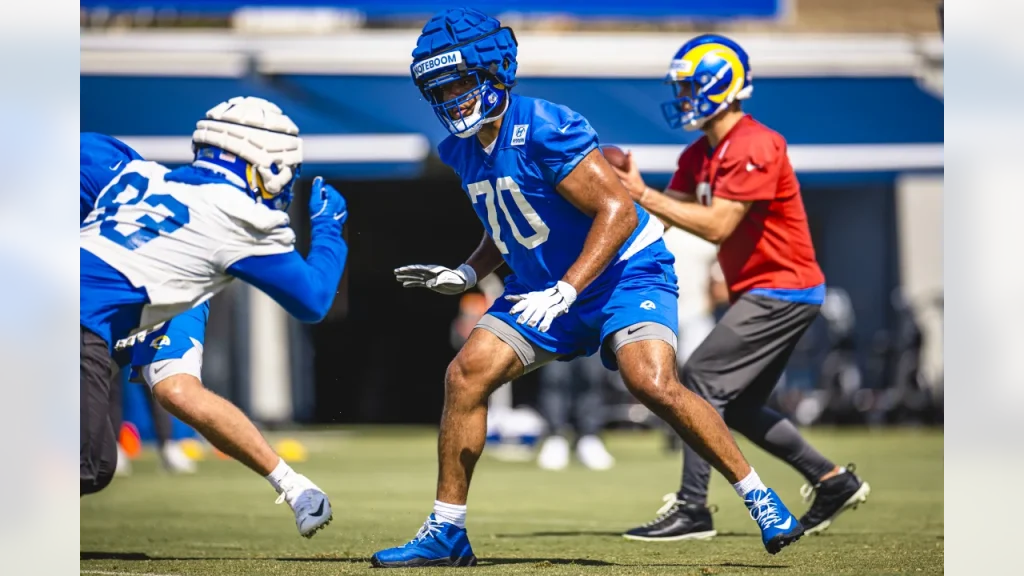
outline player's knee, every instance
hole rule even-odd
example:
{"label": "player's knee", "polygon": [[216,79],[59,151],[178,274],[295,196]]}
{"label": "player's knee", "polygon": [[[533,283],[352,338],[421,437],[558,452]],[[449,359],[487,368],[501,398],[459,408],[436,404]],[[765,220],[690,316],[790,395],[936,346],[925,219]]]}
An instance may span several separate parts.
{"label": "player's knee", "polygon": [[81,464],[82,472],[80,476],[80,496],[98,493],[107,487],[112,481],[115,475],[118,457],[117,444],[116,438],[112,435],[103,440],[102,451],[90,459],[87,455]]}
{"label": "player's knee", "polygon": [[673,403],[673,399],[682,391],[677,377],[674,370],[660,369],[653,367],[648,367],[630,374],[623,374],[623,379],[629,391],[637,398],[646,404],[667,405]]}
{"label": "player's knee", "polygon": [[757,402],[751,402],[741,398],[730,403],[723,412],[723,417],[729,427],[748,437],[762,433],[773,426],[784,417],[774,411],[766,409],[764,405]]}
{"label": "player's knee", "polygon": [[471,404],[479,402],[484,395],[483,390],[478,377],[474,377],[474,371],[467,365],[460,355],[450,363],[446,372],[445,379],[446,404],[459,403],[466,403]]}
{"label": "player's knee", "polygon": [[115,462],[115,469],[110,470],[108,471],[106,470],[99,476],[96,490],[97,492],[104,489],[109,486],[113,479],[115,475],[116,467],[116,460]]}
{"label": "player's knee", "polygon": [[104,470],[99,473],[92,479],[82,479],[80,482],[80,495],[88,495],[98,493],[107,487],[112,481],[115,475],[114,469],[109,471]]}
{"label": "player's knee", "polygon": [[757,415],[757,411],[748,406],[741,404],[731,404],[723,411],[723,418],[729,427],[745,435],[750,424]]}
{"label": "player's knee", "polygon": [[164,408],[176,414],[189,411],[190,407],[195,403],[198,396],[202,391],[202,385],[198,378],[189,374],[175,374],[156,383],[153,387],[153,396]]}

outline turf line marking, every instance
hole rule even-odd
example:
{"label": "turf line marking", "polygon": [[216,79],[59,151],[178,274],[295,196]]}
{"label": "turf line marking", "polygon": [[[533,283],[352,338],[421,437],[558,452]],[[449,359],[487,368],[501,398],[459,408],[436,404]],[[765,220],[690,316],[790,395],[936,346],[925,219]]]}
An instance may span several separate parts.
{"label": "turf line marking", "polygon": [[102,571],[94,570],[81,570],[80,574],[102,575],[109,576],[180,576],[175,574],[165,574],[147,573],[125,572]]}
{"label": "turf line marking", "polygon": [[155,574],[151,572],[110,572],[103,570],[82,570],[79,574],[101,574],[111,576],[179,576],[176,574]]}

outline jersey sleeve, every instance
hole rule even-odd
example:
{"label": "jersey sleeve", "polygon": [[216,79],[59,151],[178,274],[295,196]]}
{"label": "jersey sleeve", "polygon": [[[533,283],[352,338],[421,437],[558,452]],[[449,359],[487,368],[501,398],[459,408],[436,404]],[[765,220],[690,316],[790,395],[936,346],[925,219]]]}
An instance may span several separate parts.
{"label": "jersey sleeve", "polygon": [[210,239],[219,245],[214,257],[218,268],[225,271],[239,260],[252,256],[265,256],[285,253],[294,251],[295,233],[289,226],[290,222],[287,213],[279,210],[274,210],[249,198],[230,185],[207,191],[211,200],[219,210],[216,220],[219,224],[221,237]]}
{"label": "jersey sleeve", "polygon": [[586,118],[569,108],[548,103],[539,103],[533,127],[526,128],[534,130],[534,134],[529,136],[531,159],[535,161],[543,173],[545,180],[554,188],[575,169],[579,162],[598,146],[598,136]]}
{"label": "jersey sleeve", "polygon": [[787,160],[785,143],[764,134],[732,143],[718,170],[714,195],[730,200],[745,201],[771,200],[775,198],[782,166]]}
{"label": "jersey sleeve", "polygon": [[694,193],[695,185],[695,177],[692,158],[695,149],[695,145],[690,145],[682,151],[677,161],[677,167],[667,187],[669,189],[690,194]]}
{"label": "jersey sleeve", "polygon": [[132,161],[143,159],[138,153],[122,141],[106,135],[86,132],[80,134],[80,223],[84,221],[93,208],[100,192]]}
{"label": "jersey sleeve", "polygon": [[272,255],[247,257],[236,262],[228,269],[228,273],[260,289],[280,304],[291,314],[303,322],[318,322],[323,319],[332,305],[347,257],[348,248],[342,237],[341,224],[334,219],[324,217],[313,220],[311,245],[309,253],[304,261],[296,252]]}
{"label": "jersey sleeve", "polygon": [[458,143],[457,137],[453,136],[448,136],[438,144],[438,157],[444,164],[457,171],[455,160],[455,149]]}

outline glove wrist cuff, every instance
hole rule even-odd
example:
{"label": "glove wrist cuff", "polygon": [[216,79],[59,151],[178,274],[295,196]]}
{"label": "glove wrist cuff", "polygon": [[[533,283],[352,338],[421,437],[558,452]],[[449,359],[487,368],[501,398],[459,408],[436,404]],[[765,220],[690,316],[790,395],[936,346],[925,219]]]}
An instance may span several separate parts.
{"label": "glove wrist cuff", "polygon": [[574,287],[569,283],[562,281],[558,281],[556,285],[558,290],[564,297],[568,305],[574,303],[578,295]]}
{"label": "glove wrist cuff", "polygon": [[464,263],[455,270],[465,278],[466,284],[465,289],[468,290],[476,285],[477,281],[477,277],[475,269],[469,265]]}

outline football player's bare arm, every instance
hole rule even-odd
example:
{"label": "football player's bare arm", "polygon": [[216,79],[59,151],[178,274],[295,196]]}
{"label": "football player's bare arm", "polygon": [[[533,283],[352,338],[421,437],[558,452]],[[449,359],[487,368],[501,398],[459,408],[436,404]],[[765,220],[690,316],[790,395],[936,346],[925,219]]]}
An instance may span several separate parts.
{"label": "football player's bare arm", "polygon": [[593,150],[558,184],[558,191],[579,210],[594,218],[580,255],[563,277],[563,281],[573,286],[578,294],[597,278],[611,262],[619,250],[632,234],[638,223],[636,212],[628,193],[613,170],[599,150]]}
{"label": "football player's bare arm", "polygon": [[[669,188],[666,188],[663,193],[668,196],[681,202],[696,203],[696,195],[687,193]],[[645,189],[637,196],[633,200],[642,205],[641,199],[650,194],[658,194],[658,191],[645,185]],[[663,227],[667,230],[673,227],[672,223],[664,218],[655,214],[651,213],[652,217],[656,218],[662,223]]]}
{"label": "football player's bare arm", "polygon": [[681,201],[664,194],[647,194],[638,202],[651,213],[675,226],[715,244],[719,244],[730,236],[749,209],[751,202],[741,202],[714,196],[711,207],[690,201]]}
{"label": "football player's bare arm", "polygon": [[[695,194],[688,193],[670,188],[666,188],[663,193],[668,196],[680,202],[693,203],[697,203],[697,198]],[[649,193],[656,193],[654,189],[649,189]]]}
{"label": "football player's bare arm", "polygon": [[483,278],[492,273],[502,264],[503,258],[500,251],[495,244],[490,236],[485,232],[480,243],[471,256],[465,262],[475,270],[477,278]]}
{"label": "football player's bare arm", "polygon": [[[646,184],[630,151],[625,155],[625,166],[611,166],[633,200],[643,205],[641,200],[652,194],[660,193]],[[678,201],[696,203],[696,195],[670,188],[666,188],[663,193]],[[670,228],[674,225],[664,218],[656,215],[666,229]]]}

